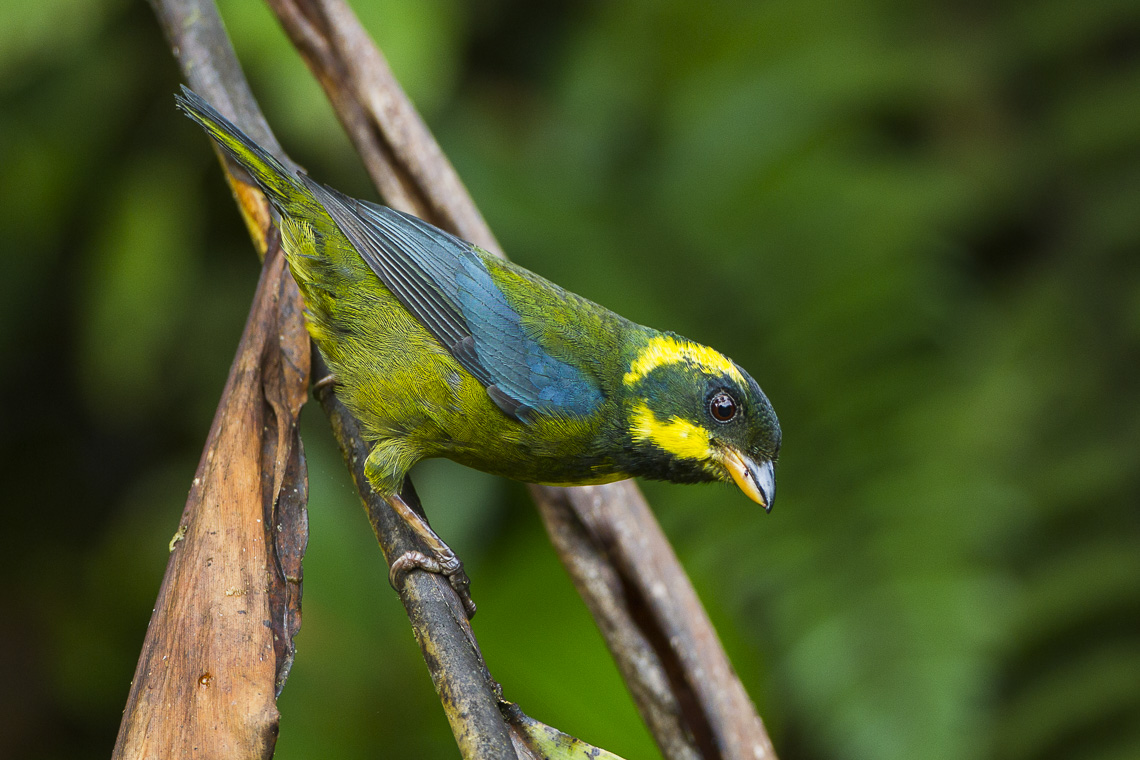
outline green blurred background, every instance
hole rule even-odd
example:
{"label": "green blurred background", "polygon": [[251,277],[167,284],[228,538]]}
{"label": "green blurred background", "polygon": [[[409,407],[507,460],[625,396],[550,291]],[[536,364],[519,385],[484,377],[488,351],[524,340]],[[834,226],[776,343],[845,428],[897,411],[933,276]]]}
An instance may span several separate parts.
{"label": "green blurred background", "polygon": [[[776,509],[770,517],[727,487],[644,485],[785,760],[1140,758],[1140,3],[1134,1],[936,2],[781,0],[703,3],[362,0],[355,4],[512,258],[632,318],[718,346],[751,371],[771,397],[786,431]],[[179,75],[149,8],[137,0],[45,0],[0,4],[0,422],[5,600],[0,618],[0,756],[95,759],[109,754],[167,552],[257,278],[257,262],[205,137],[172,108]],[[278,758],[456,757],[453,741],[320,409],[306,408],[303,420],[312,492],[302,631],[295,668],[282,697]],[[481,611],[474,626],[506,695],[538,718],[632,759],[658,755],[521,487],[444,463],[428,463],[418,481],[434,523],[468,563]],[[255,91],[285,148],[317,177],[365,198],[374,194],[326,103],[263,4],[228,0],[221,8]]]}

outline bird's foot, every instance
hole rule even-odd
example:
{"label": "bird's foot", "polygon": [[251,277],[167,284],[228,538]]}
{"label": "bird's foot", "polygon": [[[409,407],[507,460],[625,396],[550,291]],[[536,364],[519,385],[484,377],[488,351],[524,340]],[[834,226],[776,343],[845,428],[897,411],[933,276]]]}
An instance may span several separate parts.
{"label": "bird's foot", "polygon": [[420,569],[445,576],[463,604],[467,618],[471,620],[477,609],[469,591],[470,581],[463,568],[462,563],[450,548],[443,544],[442,551],[434,555],[429,555],[419,551],[407,551],[392,563],[389,574],[390,583],[397,592],[402,591],[407,574],[414,569]]}
{"label": "bird's foot", "polygon": [[[429,572],[446,576],[462,603],[468,620],[475,614],[476,608],[469,591],[470,582],[461,562],[453,551],[429,526],[425,517],[410,506],[400,494],[396,493],[385,498],[393,509],[417,535],[428,552],[407,551],[392,562],[389,575],[390,582],[397,592],[402,591],[407,573],[415,569],[422,569]],[[417,501],[409,480],[405,484],[413,501]]]}

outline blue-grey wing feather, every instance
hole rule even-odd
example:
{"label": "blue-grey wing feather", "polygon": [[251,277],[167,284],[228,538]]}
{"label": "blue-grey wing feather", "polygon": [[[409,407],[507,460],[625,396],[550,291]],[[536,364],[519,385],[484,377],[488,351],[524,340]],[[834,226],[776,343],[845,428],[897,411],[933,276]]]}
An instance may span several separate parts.
{"label": "blue-grey wing feather", "polygon": [[300,175],[379,279],[469,373],[484,385],[490,398],[508,415],[525,422],[537,414],[566,414],[581,416],[591,413],[603,399],[596,383],[579,369],[550,355],[538,342],[526,333],[519,316],[495,283],[474,246],[415,217],[376,204],[355,200]]}

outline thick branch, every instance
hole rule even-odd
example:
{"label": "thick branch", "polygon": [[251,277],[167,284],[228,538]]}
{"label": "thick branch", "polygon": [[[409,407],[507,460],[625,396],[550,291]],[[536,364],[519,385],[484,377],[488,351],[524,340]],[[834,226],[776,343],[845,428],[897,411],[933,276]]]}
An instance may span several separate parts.
{"label": "thick branch", "polygon": [[271,758],[277,732],[276,694],[293,660],[293,637],[300,623],[300,559],[307,537],[305,468],[295,424],[308,378],[307,338],[300,323],[295,287],[278,252],[271,245],[250,315],[191,489],[133,679],[113,758],[187,757]]}
{"label": "thick branch", "polygon": [[[235,182],[236,196],[265,261],[253,304],[194,479],[140,655],[114,751],[115,758],[203,756],[245,758],[270,758],[276,740],[278,716],[275,699],[293,661],[293,638],[300,625],[301,559],[307,538],[305,466],[296,421],[307,392],[310,344],[301,319],[300,295],[272,241],[264,199],[257,194],[240,192]],[[213,7],[186,0],[155,0],[155,10],[187,76],[193,84],[270,145],[276,145],[256,111]]]}

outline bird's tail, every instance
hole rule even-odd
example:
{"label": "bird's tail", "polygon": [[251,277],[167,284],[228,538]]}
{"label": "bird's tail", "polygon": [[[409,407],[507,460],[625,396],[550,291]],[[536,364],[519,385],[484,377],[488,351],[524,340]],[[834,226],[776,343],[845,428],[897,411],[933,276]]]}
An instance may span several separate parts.
{"label": "bird's tail", "polygon": [[226,153],[244,168],[273,204],[280,208],[285,208],[298,201],[310,199],[311,195],[301,184],[293,172],[257,144],[235,125],[192,90],[183,85],[181,94],[175,96],[178,108],[194,121],[201,125]]}

